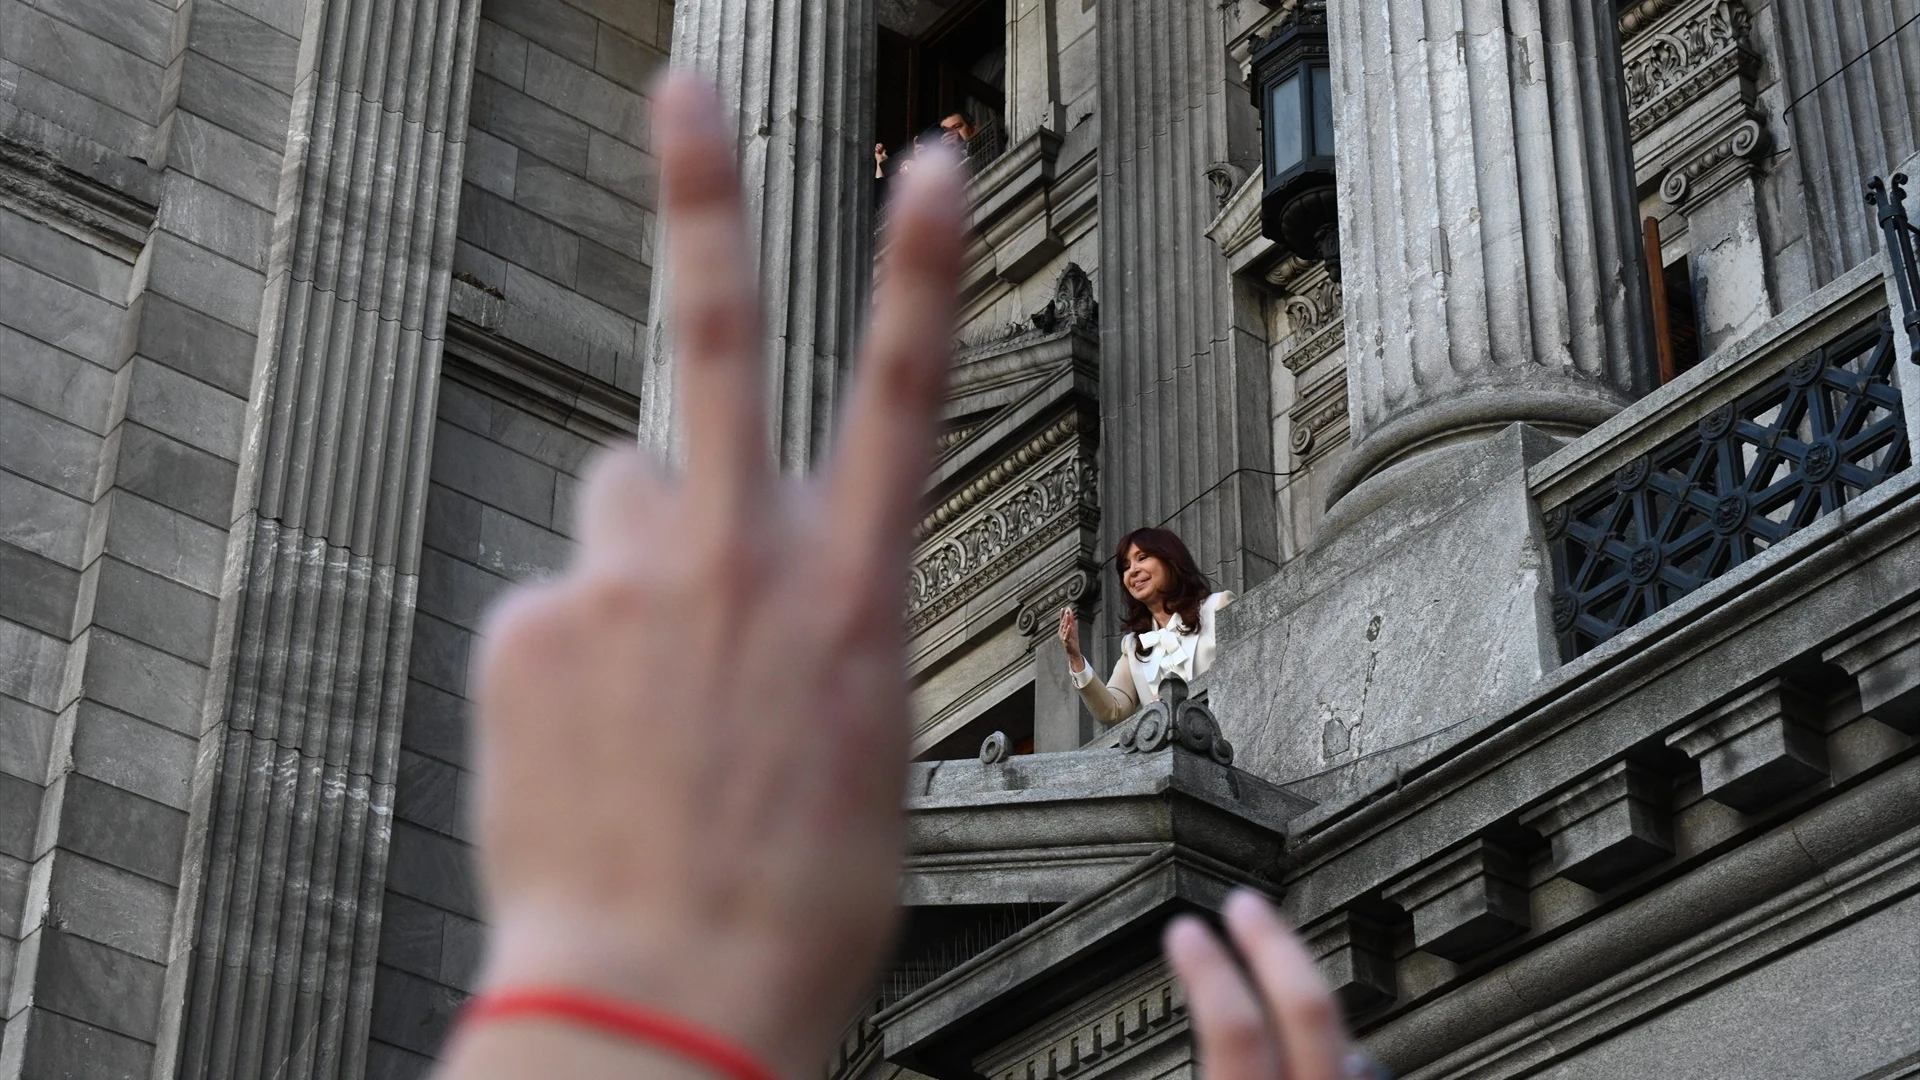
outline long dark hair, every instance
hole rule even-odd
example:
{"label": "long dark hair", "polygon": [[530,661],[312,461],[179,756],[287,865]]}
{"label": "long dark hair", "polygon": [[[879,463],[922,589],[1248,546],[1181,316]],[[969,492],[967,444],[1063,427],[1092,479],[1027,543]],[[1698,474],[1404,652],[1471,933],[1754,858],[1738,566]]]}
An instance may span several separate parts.
{"label": "long dark hair", "polygon": [[[1160,560],[1170,573],[1171,582],[1163,601],[1165,606],[1183,625],[1188,632],[1198,631],[1200,606],[1212,591],[1210,583],[1179,536],[1169,529],[1150,527],[1133,530],[1121,538],[1116,550],[1114,564],[1125,606],[1121,629],[1140,635],[1156,628],[1151,609],[1126,590],[1127,553],[1136,547],[1142,554]],[[1143,660],[1147,653],[1136,641],[1136,652]]]}

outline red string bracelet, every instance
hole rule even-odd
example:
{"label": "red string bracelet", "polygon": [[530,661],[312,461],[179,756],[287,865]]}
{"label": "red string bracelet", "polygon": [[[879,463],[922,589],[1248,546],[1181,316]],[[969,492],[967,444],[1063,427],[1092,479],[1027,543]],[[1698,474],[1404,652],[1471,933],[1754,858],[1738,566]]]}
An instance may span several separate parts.
{"label": "red string bracelet", "polygon": [[532,988],[484,994],[469,1001],[460,1015],[463,1026],[484,1021],[533,1017],[569,1023],[654,1046],[714,1070],[733,1080],[778,1080],[776,1074],[751,1053],[719,1035],[671,1015],[624,1001],[569,989]]}

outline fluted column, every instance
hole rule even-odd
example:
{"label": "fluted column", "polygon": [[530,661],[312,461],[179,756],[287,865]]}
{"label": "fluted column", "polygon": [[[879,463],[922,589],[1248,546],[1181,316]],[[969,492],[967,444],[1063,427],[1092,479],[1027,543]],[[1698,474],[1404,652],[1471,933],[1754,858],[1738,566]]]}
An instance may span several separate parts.
{"label": "fluted column", "polygon": [[1397,461],[1519,421],[1567,434],[1607,418],[1646,386],[1652,370],[1614,5],[1583,0],[1328,0],[1336,105],[1338,175],[1353,448],[1332,486],[1335,499]]}
{"label": "fluted column", "polygon": [[193,969],[177,1061],[180,1075],[200,1080],[360,1076],[364,1067],[429,458],[479,0],[330,0],[320,18],[314,67],[295,99],[293,143],[303,171],[289,177],[277,226],[286,253],[269,285],[267,339],[273,342],[240,505],[250,508],[252,542],[243,565],[223,732],[206,743],[220,754],[209,816]]}
{"label": "fluted column", "polygon": [[1220,208],[1209,172],[1259,169],[1258,122],[1248,91],[1228,62],[1227,7],[1190,0],[1133,0],[1098,5],[1101,102],[1100,189],[1101,415],[1101,503],[1104,545],[1135,527],[1164,524],[1182,534],[1202,567],[1221,587],[1239,591],[1270,576],[1280,563],[1274,510],[1268,351],[1259,296],[1231,273],[1228,261],[1205,231]]}
{"label": "fluted column", "polygon": [[[824,452],[871,277],[873,213],[871,193],[875,29],[873,0],[681,0],[675,5],[674,64],[698,70],[716,81],[727,108],[738,110],[740,158],[751,235],[757,250],[766,325],[771,340],[769,373],[774,443],[786,468],[804,470]],[[676,438],[668,319],[670,274],[656,273],[642,397],[641,441],[666,451]]]}

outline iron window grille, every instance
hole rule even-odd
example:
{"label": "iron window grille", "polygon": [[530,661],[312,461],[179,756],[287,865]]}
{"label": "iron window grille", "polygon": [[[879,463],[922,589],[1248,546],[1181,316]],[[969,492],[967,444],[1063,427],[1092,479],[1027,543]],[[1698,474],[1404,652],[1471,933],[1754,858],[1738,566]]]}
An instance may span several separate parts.
{"label": "iron window grille", "polygon": [[1791,363],[1757,388],[1707,414],[1692,429],[1618,469],[1611,480],[1545,512],[1544,521],[1554,572],[1553,620],[1564,657],[1579,656],[1732,570],[1907,467],[1911,459],[1902,402],[1894,381],[1895,349],[1890,318],[1884,313]]}

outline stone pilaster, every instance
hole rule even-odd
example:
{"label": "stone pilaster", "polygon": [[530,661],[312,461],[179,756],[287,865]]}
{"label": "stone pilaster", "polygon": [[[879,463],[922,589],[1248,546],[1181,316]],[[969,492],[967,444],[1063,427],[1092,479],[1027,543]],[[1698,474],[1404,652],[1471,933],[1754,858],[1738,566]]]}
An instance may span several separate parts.
{"label": "stone pilaster", "polygon": [[1685,231],[1701,357],[1754,331],[1778,310],[1776,275],[1766,243],[1758,169],[1771,147],[1754,79],[1761,62],[1751,42],[1752,17],[1738,0],[1643,0],[1620,15],[1629,112],[1639,183],[1657,188],[1661,205],[1679,211],[1679,227],[1663,226],[1663,238]]}
{"label": "stone pilaster", "polygon": [[1227,258],[1205,231],[1220,209],[1215,180],[1228,165],[1245,175],[1259,169],[1258,122],[1249,93],[1229,63],[1227,13],[1216,4],[1156,1],[1098,5],[1101,111],[1101,299],[1102,525],[1105,546],[1136,526],[1165,524],[1182,535],[1218,586],[1239,591],[1268,577],[1280,563],[1274,509],[1269,367],[1264,321],[1255,287],[1234,277]]}
{"label": "stone pilaster", "polygon": [[1584,430],[1615,412],[1651,378],[1645,290],[1613,7],[1568,0],[1330,1],[1353,448],[1331,492],[1335,499],[1397,461],[1519,421],[1564,434]]}
{"label": "stone pilaster", "polygon": [[161,1060],[194,1078],[354,1077],[363,1073],[432,433],[479,0],[335,0],[309,28],[313,66],[295,93],[292,142],[299,164],[286,175],[276,228],[281,256],[270,268],[262,358],[236,527],[252,536],[228,561],[235,585],[222,620],[230,651],[213,676],[226,684],[225,708],[202,742],[200,876],[193,961],[182,1026],[162,1039]]}
{"label": "stone pilaster", "polygon": [[[856,329],[869,289],[874,218],[871,196],[875,26],[873,0],[682,0],[676,5],[673,62],[714,78],[727,108],[738,110],[741,169],[771,351],[769,397],[772,407],[774,444],[784,466],[800,471],[819,459],[828,447],[842,377],[850,365]],[[641,441],[665,451],[676,439],[667,294],[671,274],[655,274],[642,394]]]}

